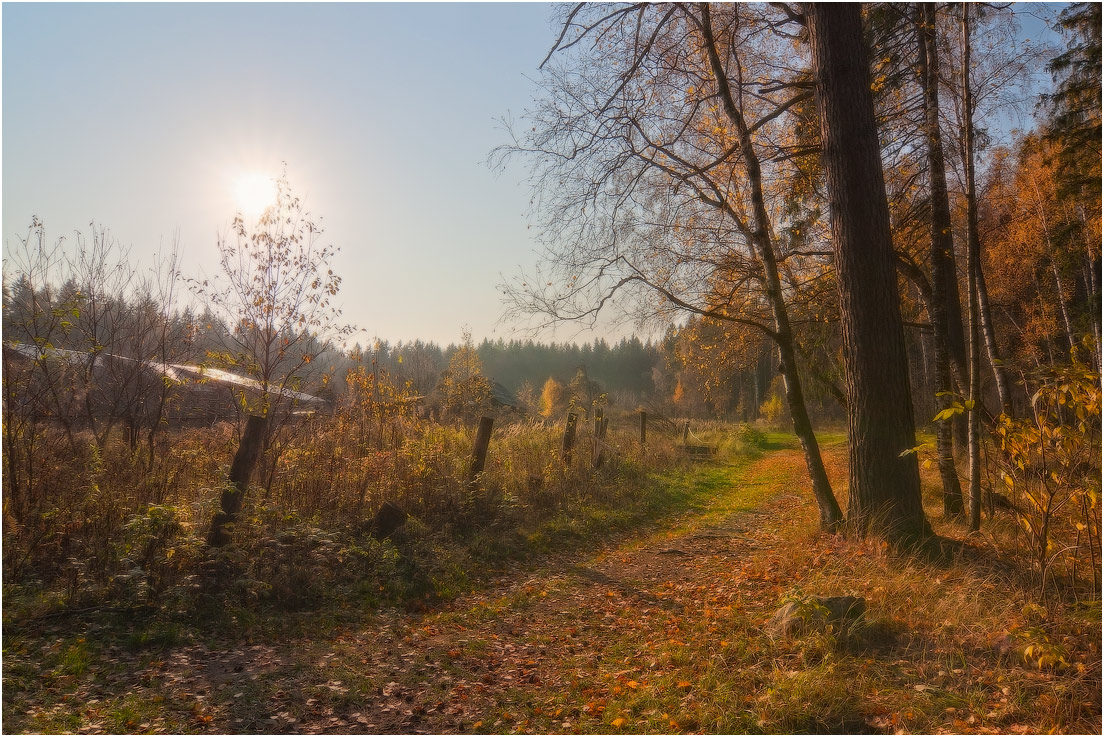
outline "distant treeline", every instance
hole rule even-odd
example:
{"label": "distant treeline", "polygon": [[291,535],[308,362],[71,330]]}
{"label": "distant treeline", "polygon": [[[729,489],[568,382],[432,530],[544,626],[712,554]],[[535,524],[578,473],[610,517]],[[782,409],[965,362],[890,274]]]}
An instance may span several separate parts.
{"label": "distant treeline", "polygon": [[[484,340],[475,346],[485,376],[515,394],[526,381],[538,389],[550,377],[567,384],[581,369],[606,392],[625,392],[644,397],[654,394],[653,370],[664,365],[660,343],[643,342],[636,336],[611,344],[602,339],[582,344],[526,341]],[[435,343],[419,341],[392,343],[381,341],[368,348],[354,347],[353,355],[361,354],[366,362],[374,361],[393,375],[411,380],[417,390],[427,392],[460,346],[453,343],[444,348]]]}
{"label": "distant treeline", "polygon": [[[786,423],[772,347],[765,341],[730,341],[693,317],[681,326],[670,326],[661,339],[644,341],[634,335],[612,343],[602,339],[581,344],[497,339],[443,346],[421,340],[393,342],[379,340],[345,350],[312,334],[287,334],[286,341],[302,348],[273,363],[273,371],[286,371],[293,379],[291,386],[334,402],[344,394],[349,372],[386,379],[400,396],[423,396],[431,408],[442,404],[451,365],[460,351],[474,352],[478,362],[461,361],[464,378],[476,373],[489,381],[497,398],[530,413],[550,413],[540,399],[550,381],[578,394],[582,386],[588,400],[631,409],[640,405],[685,417],[729,417],[752,421],[764,413],[771,422]],[[91,359],[95,354],[133,359],[156,366],[205,364],[252,377],[256,368],[240,348],[240,326],[232,327],[214,311],[178,307],[152,283],[121,277],[109,284],[97,280],[97,275],[118,269],[119,262],[109,248],[96,253],[92,268],[81,262],[60,265],[47,277],[44,270],[15,268],[4,287],[3,338],[5,342],[73,352]],[[127,376],[99,390],[111,407],[129,403],[141,393],[132,386],[143,382],[135,364]],[[836,418],[840,408],[830,393],[819,392],[815,382],[809,393],[814,415]],[[831,352],[823,354],[816,372],[803,363],[800,369],[820,379],[835,374]],[[739,347],[722,354],[700,349],[717,344]],[[310,352],[310,361],[304,361],[300,353]]]}

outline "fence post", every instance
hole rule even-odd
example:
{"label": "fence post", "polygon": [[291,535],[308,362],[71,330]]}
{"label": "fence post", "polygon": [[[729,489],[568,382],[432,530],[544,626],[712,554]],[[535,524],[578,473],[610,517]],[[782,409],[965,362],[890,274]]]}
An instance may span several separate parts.
{"label": "fence post", "polygon": [[685,420],[683,427],[682,438],[682,442],[684,446],[687,444],[690,427],[690,420]]}
{"label": "fence post", "polygon": [[602,411],[600,408],[596,411],[595,424],[595,442],[593,462],[594,468],[597,469],[603,465],[605,459],[604,442],[608,425],[608,420],[603,417]]}
{"label": "fence post", "polygon": [[468,488],[473,491],[478,488],[480,476],[484,471],[494,419],[487,416],[481,416],[473,447],[468,480]]}
{"label": "fence post", "polygon": [[642,448],[646,445],[647,429],[647,414],[645,410],[641,410],[639,415],[640,419],[640,443]]}
{"label": "fence post", "polygon": [[572,457],[572,450],[574,446],[578,414],[572,412],[568,414],[562,444],[562,455],[565,465],[570,465]]}
{"label": "fence post", "polygon": [[243,500],[254,468],[263,446],[269,420],[264,416],[250,415],[230,469],[226,488],[222,491],[220,501],[222,509],[213,516],[208,539],[209,546],[223,546],[230,542],[231,534],[225,527],[235,522],[243,504]]}

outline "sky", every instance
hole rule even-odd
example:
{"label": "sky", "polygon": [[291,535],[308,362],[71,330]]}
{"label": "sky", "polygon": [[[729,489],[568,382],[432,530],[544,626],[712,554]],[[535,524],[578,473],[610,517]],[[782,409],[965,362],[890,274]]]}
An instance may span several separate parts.
{"label": "sky", "polygon": [[178,236],[186,273],[216,271],[218,233],[226,233],[236,210],[235,182],[250,172],[279,176],[285,161],[288,183],[325,227],[324,239],[341,249],[334,268],[344,279],[340,296],[346,318],[374,337],[457,342],[465,325],[477,337],[510,337],[509,327],[498,323],[502,308],[496,284],[536,258],[526,215],[530,198],[520,168],[497,174],[485,164],[491,149],[508,141],[498,119],[520,115],[532,99],[537,68],[555,38],[547,4],[292,5],[288,4],[56,4],[5,4],[3,8],[3,235],[6,248],[25,235],[33,214],[44,222],[51,240],[101,224],[137,258],[145,259]]}
{"label": "sky", "polygon": [[[3,243],[6,250],[26,234],[32,215],[44,221],[50,239],[88,232],[93,221],[109,231],[140,265],[176,238],[189,276],[217,272],[218,236],[227,232],[239,205],[235,186],[244,177],[286,175],[293,190],[325,227],[324,239],[341,249],[333,267],[344,279],[339,299],[346,319],[364,330],[357,339],[458,341],[465,327],[477,338],[514,338],[512,326],[501,322],[500,282],[536,262],[535,232],[528,228],[529,193],[522,163],[497,173],[485,164],[491,150],[509,139],[499,120],[521,117],[534,98],[537,67],[556,38],[549,4],[3,4]],[[599,332],[609,339],[630,333],[633,326],[606,326]],[[597,334],[569,328],[555,337],[588,340]]]}

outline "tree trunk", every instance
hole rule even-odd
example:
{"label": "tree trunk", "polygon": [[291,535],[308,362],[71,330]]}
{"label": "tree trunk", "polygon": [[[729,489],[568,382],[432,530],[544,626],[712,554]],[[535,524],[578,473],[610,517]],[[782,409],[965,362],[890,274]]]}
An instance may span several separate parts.
{"label": "tree trunk", "polygon": [[796,361],[791,343],[784,344],[780,343],[779,348],[782,355],[781,366],[789,409],[794,430],[801,444],[820,516],[820,527],[826,531],[836,531],[843,522],[843,514],[831,488],[802,393],[802,388],[798,375]]}
{"label": "tree trunk", "polygon": [[962,85],[963,95],[963,156],[966,182],[967,260],[969,311],[969,389],[967,401],[968,435],[969,501],[969,524],[972,531],[979,530],[981,505],[979,411],[978,403],[980,378],[979,294],[977,277],[980,271],[980,245],[973,162],[974,152],[973,102],[969,71],[971,46],[970,39],[969,6],[963,2],[961,9],[961,35],[963,54]]}
{"label": "tree trunk", "polygon": [[878,533],[895,542],[913,542],[931,534],[922,505],[916,454],[902,454],[916,445],[908,371],[886,195],[870,85],[868,58],[863,39],[859,4],[810,3],[805,6],[812,47],[837,278],[840,296],[850,447],[850,484],[849,517],[859,529]]}
{"label": "tree trunk", "polygon": [[[1085,281],[1087,294],[1088,310],[1092,325],[1093,355],[1093,365],[1100,366],[1102,357],[1101,334],[1101,265],[1094,249],[1098,244],[1092,241],[1087,241],[1084,260],[1087,277]],[[1088,220],[1084,206],[1080,204],[1077,209],[1083,233],[1089,233]]]}
{"label": "tree trunk", "polygon": [[1072,325],[1070,314],[1066,302],[1065,291],[1059,270],[1052,255],[1048,258],[1052,275],[1054,277],[1060,311],[1062,317],[1068,345],[1067,348],[1072,348],[1076,346],[1076,335]]}
{"label": "tree trunk", "polygon": [[771,355],[772,351],[769,348],[761,353],[755,366],[755,399],[751,419],[756,421],[760,416],[760,408],[767,398],[769,391],[772,373],[771,370]]}
{"label": "tree trunk", "polygon": [[[952,404],[951,343],[962,340],[961,308],[957,286],[952,228],[939,120],[938,87],[939,83],[935,9],[933,4],[920,5],[921,18],[920,27],[919,60],[924,88],[925,129],[931,194],[930,249],[932,281],[930,318],[933,326],[937,407],[942,411]],[[944,516],[959,517],[963,511],[962,491],[954,461],[951,418],[936,422],[937,460],[943,487]]]}
{"label": "tree trunk", "polygon": [[779,349],[787,400],[795,433],[799,438],[804,454],[820,516],[821,528],[827,531],[835,531],[843,521],[843,514],[831,488],[805,403],[795,355],[793,334],[788,315],[771,237],[759,159],[743,115],[737,107],[713,37],[708,3],[702,3],[701,9],[706,51],[727,116],[734,124],[746,169],[752,203],[751,240],[761,264],[774,326],[774,339]]}
{"label": "tree trunk", "polygon": [[248,419],[239,447],[234,457],[228,477],[228,483],[221,495],[221,511],[213,516],[208,541],[211,546],[223,546],[230,542],[231,536],[227,526],[235,522],[241,510],[245,494],[254,468],[263,446],[268,424],[268,417],[251,415]]}
{"label": "tree trunk", "polygon": [[994,375],[1001,412],[1011,417],[1012,413],[1010,383],[996,339],[992,320],[987,288],[980,255],[980,239],[976,259],[976,272],[975,276],[980,326],[980,330],[985,343],[987,352]]}
{"label": "tree trunk", "polygon": [[939,116],[939,65],[934,4],[922,4],[920,59],[924,89],[925,131],[931,188],[931,250],[933,307],[942,313],[942,319],[935,331],[941,331],[951,369],[958,378],[958,385],[965,389],[967,372],[966,348],[963,327],[963,317],[955,266],[955,254]]}

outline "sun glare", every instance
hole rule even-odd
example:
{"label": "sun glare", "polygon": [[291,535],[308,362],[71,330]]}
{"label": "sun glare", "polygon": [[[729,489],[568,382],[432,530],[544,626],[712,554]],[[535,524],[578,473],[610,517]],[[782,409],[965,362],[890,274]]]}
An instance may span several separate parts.
{"label": "sun glare", "polygon": [[255,220],[259,218],[267,207],[275,203],[276,197],[276,184],[274,179],[263,174],[257,173],[249,173],[238,178],[234,187],[237,206],[243,217],[247,220]]}

